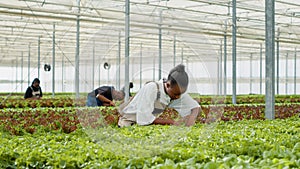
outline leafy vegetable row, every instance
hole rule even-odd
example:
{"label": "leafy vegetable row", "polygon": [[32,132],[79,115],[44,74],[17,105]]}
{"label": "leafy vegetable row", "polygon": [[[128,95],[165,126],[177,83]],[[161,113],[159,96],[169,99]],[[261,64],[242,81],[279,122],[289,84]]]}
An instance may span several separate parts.
{"label": "leafy vegetable row", "polygon": [[[0,109],[0,127],[14,135],[21,135],[25,133],[33,133],[39,130],[44,130],[48,131],[55,130],[59,130],[65,133],[69,133],[74,131],[78,128],[96,128],[110,125],[112,126],[116,126],[118,121],[119,115],[116,108],[112,107],[69,107],[67,108],[38,108]],[[202,109],[197,118],[196,123],[209,123],[217,121],[238,121],[246,119],[255,119],[264,120],[264,105],[210,105],[208,106],[201,106]],[[285,119],[291,117],[300,115],[300,104],[277,104],[275,108],[275,117],[278,118]],[[172,109],[166,109],[160,117],[167,119],[175,119],[179,117],[178,113]]]}
{"label": "leafy vegetable row", "polygon": [[[81,107],[85,106],[86,100],[86,95],[82,95],[79,99],[69,94],[61,95],[56,95],[53,99],[51,95],[46,95],[43,99],[37,100],[24,100],[22,96],[18,95],[0,96],[0,108],[25,108],[48,107]],[[192,97],[201,105],[229,104],[232,104],[232,100],[231,96],[218,96],[208,95],[210,96],[204,95],[202,96],[198,94],[191,94]],[[236,99],[236,104],[261,104],[265,102],[265,98],[264,95],[238,95]],[[276,103],[300,103],[300,95],[278,95],[274,98]]]}
{"label": "leafy vegetable row", "polygon": [[137,126],[133,126],[125,128],[118,128],[113,126],[103,127],[91,130],[85,129],[79,129],[69,134],[52,131],[48,132],[39,131],[33,134],[26,134],[17,137],[0,132],[0,145],[5,145],[0,147],[0,168],[115,168],[185,168],[191,168],[208,169],[223,168],[227,169],[236,168],[249,168],[253,169],[268,168],[300,168],[300,123],[299,118],[293,118],[272,120],[244,120],[236,122],[233,121],[208,124],[197,124],[192,127],[166,126],[155,126],[157,125],[143,127]]}
{"label": "leafy vegetable row", "polygon": [[0,109],[7,108],[27,108],[46,107],[80,107],[85,106],[86,98],[81,97],[83,98],[76,99],[69,97],[63,96],[65,97],[49,98],[44,98],[37,100],[24,99],[19,97],[13,98],[7,98],[9,99],[4,98],[0,98]]}
{"label": "leafy vegetable row", "polygon": [[[230,95],[224,96],[204,95],[203,96],[201,95],[192,94],[193,98],[199,102],[199,104],[203,105],[220,104],[232,104],[232,96]],[[265,96],[263,95],[237,95],[236,98],[236,104],[261,104],[265,103]],[[275,98],[275,103],[300,103],[300,95],[276,95]]]}

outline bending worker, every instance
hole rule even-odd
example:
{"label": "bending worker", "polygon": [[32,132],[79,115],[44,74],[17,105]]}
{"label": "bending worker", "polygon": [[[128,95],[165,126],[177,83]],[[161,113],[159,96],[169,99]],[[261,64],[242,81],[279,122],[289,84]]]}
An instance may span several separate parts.
{"label": "bending worker", "polygon": [[89,93],[88,94],[86,104],[86,106],[92,107],[99,106],[115,106],[114,100],[123,100],[125,95],[126,94],[122,91],[115,90],[114,86],[102,86],[98,88]]}

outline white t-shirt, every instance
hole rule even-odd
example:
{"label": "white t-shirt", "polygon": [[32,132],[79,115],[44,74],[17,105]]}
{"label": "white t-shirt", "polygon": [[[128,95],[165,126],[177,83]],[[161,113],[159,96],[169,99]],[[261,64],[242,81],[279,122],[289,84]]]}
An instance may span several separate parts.
{"label": "white t-shirt", "polygon": [[[142,125],[148,125],[152,123],[156,118],[152,113],[154,109],[154,103],[157,98],[157,87],[156,83],[152,82],[149,82],[142,87],[134,97],[130,103],[123,109],[123,113],[128,114],[136,114],[136,120],[137,124]],[[160,97],[160,102],[166,105],[168,105],[168,107],[173,108],[179,113],[181,117],[187,116],[187,115],[191,114],[191,109],[195,108],[199,106],[198,102],[191,98],[189,94],[186,93],[182,94],[180,98],[175,100],[171,100],[171,98],[165,93],[164,88],[163,80],[157,81],[158,85],[159,83]]]}

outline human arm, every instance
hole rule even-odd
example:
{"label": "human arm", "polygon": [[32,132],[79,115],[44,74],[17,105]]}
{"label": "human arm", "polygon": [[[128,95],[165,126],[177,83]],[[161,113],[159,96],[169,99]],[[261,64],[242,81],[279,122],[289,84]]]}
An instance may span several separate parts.
{"label": "human arm", "polygon": [[200,107],[196,107],[191,110],[191,114],[184,117],[182,117],[178,120],[176,121],[172,119],[167,119],[159,118],[159,117],[154,120],[153,123],[153,124],[168,125],[174,125],[178,126],[184,124],[186,126],[193,126],[195,123],[197,117],[199,113]]}
{"label": "human arm", "polygon": [[169,107],[173,108],[180,114],[181,118],[174,123],[174,125],[180,125],[184,124],[186,126],[190,126],[194,125],[197,117],[201,109],[199,104],[192,98],[187,94],[183,94],[180,98],[175,100],[171,103]]}
{"label": "human arm", "polygon": [[44,96],[43,95],[41,87],[40,88],[40,98]]}
{"label": "human arm", "polygon": [[112,101],[108,99],[104,96],[100,94],[99,94],[95,97],[97,98],[101,101],[102,101],[104,106],[115,106],[115,103]]}
{"label": "human arm", "polygon": [[167,119],[159,118],[159,117],[155,119],[152,124],[167,125],[174,125],[175,123],[176,122],[172,119]]}
{"label": "human arm", "polygon": [[191,111],[191,114],[185,117],[186,120],[185,123],[186,126],[191,126],[195,124],[196,120],[200,110],[200,107],[195,107],[197,108],[193,108]]}
{"label": "human arm", "polygon": [[175,124],[173,125],[179,125],[184,124],[186,126],[193,126],[195,124],[197,116],[198,116],[200,109],[200,107],[196,107],[192,109],[191,110],[191,114],[187,115],[188,116],[183,117],[177,121],[173,123]]}

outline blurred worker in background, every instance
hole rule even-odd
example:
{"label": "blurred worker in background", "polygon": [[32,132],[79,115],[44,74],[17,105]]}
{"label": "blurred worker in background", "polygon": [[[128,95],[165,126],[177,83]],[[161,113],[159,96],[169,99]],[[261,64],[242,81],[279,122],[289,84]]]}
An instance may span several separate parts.
{"label": "blurred worker in background", "polygon": [[123,100],[125,95],[126,94],[122,91],[115,90],[114,86],[102,86],[98,88],[89,93],[88,94],[86,104],[86,106],[92,107],[101,106],[115,106],[115,104],[114,100]]}
{"label": "blurred worker in background", "polygon": [[28,87],[24,96],[25,99],[29,99],[27,98],[34,99],[39,99],[43,96],[41,87],[40,86],[40,80],[37,78],[35,78],[32,83],[31,86]]}
{"label": "blurred worker in background", "polygon": [[[129,96],[132,97],[132,95],[130,89],[132,89],[134,87],[133,82],[130,82],[129,85]],[[121,89],[125,94],[125,87],[125,86],[121,88],[123,89]]]}

